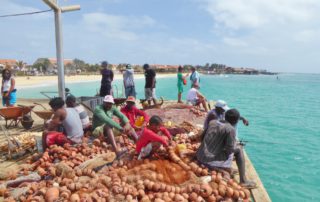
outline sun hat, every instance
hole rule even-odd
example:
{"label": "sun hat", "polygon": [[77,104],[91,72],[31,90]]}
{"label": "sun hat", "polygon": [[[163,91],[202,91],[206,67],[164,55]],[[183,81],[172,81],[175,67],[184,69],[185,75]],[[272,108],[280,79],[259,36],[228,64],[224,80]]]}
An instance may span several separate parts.
{"label": "sun hat", "polygon": [[131,96],[128,96],[127,100],[125,101],[127,102],[131,102],[135,103],[135,97]]}
{"label": "sun hat", "polygon": [[111,95],[107,95],[105,96],[103,101],[105,102],[114,104],[114,100],[112,96]]}
{"label": "sun hat", "polygon": [[219,107],[225,110],[226,111],[230,109],[227,105],[227,103],[225,101],[221,100],[217,100],[216,104],[215,102],[215,107]]}
{"label": "sun hat", "polygon": [[126,67],[126,69],[131,69],[133,67],[129,64],[127,64]]}

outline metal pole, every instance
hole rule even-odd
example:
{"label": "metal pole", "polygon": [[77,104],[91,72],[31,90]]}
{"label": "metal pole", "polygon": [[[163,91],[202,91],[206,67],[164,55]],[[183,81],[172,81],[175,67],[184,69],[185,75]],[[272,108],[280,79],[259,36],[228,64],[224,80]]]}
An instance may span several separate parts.
{"label": "metal pole", "polygon": [[64,72],[63,53],[62,54],[63,46],[62,28],[61,23],[61,9],[59,8],[54,11],[55,15],[55,26],[56,44],[56,53],[57,57],[58,73],[58,87],[59,97],[61,97],[64,101],[65,99],[65,87]]}

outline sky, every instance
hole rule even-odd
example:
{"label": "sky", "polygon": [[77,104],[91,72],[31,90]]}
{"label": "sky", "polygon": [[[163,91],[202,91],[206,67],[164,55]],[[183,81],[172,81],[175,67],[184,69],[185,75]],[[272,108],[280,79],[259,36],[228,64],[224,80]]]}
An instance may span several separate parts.
{"label": "sky", "polygon": [[[57,2],[62,6],[79,4],[82,10],[62,13],[63,47],[64,58],[71,59],[77,58],[89,63],[99,63],[104,60],[114,64],[120,63],[143,64],[166,64],[179,65],[183,64],[202,65],[214,63],[224,64],[234,67],[250,67],[277,72],[320,73],[320,0],[315,0],[61,0]],[[0,58],[23,60],[30,64],[40,57],[56,57],[55,40],[54,12],[47,12],[42,14],[14,17],[0,18]],[[49,8],[42,0],[0,0],[0,15],[48,10]]]}

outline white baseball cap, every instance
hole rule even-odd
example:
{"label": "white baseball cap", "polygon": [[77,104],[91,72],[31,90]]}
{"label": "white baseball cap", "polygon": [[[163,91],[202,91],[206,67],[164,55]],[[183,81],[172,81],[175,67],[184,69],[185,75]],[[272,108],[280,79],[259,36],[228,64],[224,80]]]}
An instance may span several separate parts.
{"label": "white baseball cap", "polygon": [[215,104],[215,107],[219,107],[225,110],[226,111],[230,109],[227,105],[227,103],[225,101],[221,100],[217,100]]}
{"label": "white baseball cap", "polygon": [[107,95],[105,96],[103,101],[105,102],[114,104],[114,101],[113,96],[109,95]]}

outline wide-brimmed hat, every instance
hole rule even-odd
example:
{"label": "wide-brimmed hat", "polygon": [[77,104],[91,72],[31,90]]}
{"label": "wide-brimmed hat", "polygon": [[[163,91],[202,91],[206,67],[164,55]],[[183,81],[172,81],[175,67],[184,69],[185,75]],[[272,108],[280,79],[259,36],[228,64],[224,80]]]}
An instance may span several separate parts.
{"label": "wide-brimmed hat", "polygon": [[135,103],[136,99],[135,101],[135,97],[131,96],[128,96],[127,100],[125,101],[127,102],[131,102]]}
{"label": "wide-brimmed hat", "polygon": [[217,100],[216,104],[215,102],[215,107],[219,107],[226,111],[230,109],[227,105],[227,103],[225,101],[221,100]]}
{"label": "wide-brimmed hat", "polygon": [[107,95],[105,96],[103,101],[107,103],[111,103],[114,104],[114,101],[113,96],[109,95]]}

